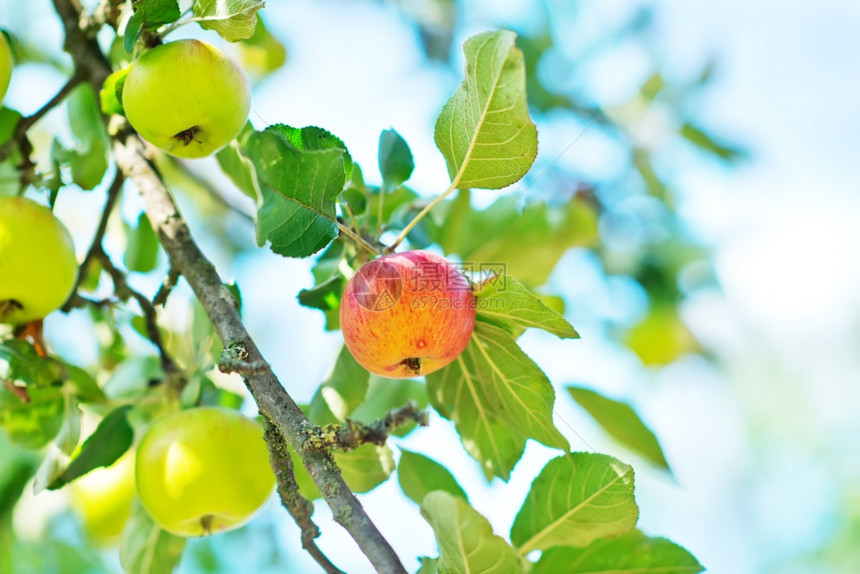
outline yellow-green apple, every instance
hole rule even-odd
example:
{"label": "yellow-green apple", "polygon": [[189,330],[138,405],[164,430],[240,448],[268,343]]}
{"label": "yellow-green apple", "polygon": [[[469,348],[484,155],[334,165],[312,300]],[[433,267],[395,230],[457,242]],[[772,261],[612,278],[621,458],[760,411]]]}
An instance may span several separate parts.
{"label": "yellow-green apple", "polygon": [[116,542],[126,522],[130,518],[135,491],[134,468],[134,455],[132,451],[128,451],[109,467],[98,468],[72,482],[70,486],[72,507],[82,520],[84,529],[90,540],[100,546],[107,546]]}
{"label": "yellow-green apple", "polygon": [[11,77],[12,71],[14,64],[10,46],[4,33],[0,30],[0,101],[1,103],[7,91]]}
{"label": "yellow-green apple", "polygon": [[438,370],[451,362],[466,348],[474,328],[476,309],[476,300],[469,281],[457,268],[443,257],[427,251],[416,250],[382,256],[362,265],[345,286],[340,308],[340,321],[346,346],[359,364],[369,371],[384,377],[401,378],[422,375]]}
{"label": "yellow-green apple", "polygon": [[156,419],[147,430],[138,446],[135,467],[137,491],[143,506],[155,523],[168,532],[182,536],[201,536],[233,529],[242,525],[259,509],[272,493],[275,483],[260,425],[235,410],[218,407],[200,407],[173,413]]}
{"label": "yellow-green apple", "polygon": [[0,323],[18,324],[40,319],[61,306],[69,296],[76,282],[78,268],[72,239],[68,231],[49,209],[29,199],[21,197],[2,197],[0,201]]}
{"label": "yellow-green apple", "polygon": [[188,158],[196,158],[210,155],[231,141],[246,123],[250,107],[251,95],[249,83],[244,73],[224,52],[212,45],[198,40],[187,39],[167,43],[148,50],[132,64],[124,83],[121,97],[126,116],[134,129],[153,145],[173,155]]}

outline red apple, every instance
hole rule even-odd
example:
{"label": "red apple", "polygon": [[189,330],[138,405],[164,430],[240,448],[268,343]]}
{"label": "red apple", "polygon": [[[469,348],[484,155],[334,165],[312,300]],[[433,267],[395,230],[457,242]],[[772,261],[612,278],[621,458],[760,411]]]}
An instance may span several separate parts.
{"label": "red apple", "polygon": [[423,375],[437,370],[449,364],[466,348],[474,328],[476,309],[476,300],[469,281],[455,266],[442,257],[430,252],[417,250],[383,256],[364,264],[348,282],[345,288],[340,309],[340,321],[346,346],[359,364],[372,373],[389,378],[402,378]]}

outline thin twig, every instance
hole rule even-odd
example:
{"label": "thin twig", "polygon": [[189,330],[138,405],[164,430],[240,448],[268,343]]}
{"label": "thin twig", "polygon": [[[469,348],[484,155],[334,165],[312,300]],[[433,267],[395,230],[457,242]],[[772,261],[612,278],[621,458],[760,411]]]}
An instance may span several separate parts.
{"label": "thin twig", "polygon": [[168,378],[176,380],[171,382],[180,388],[185,384],[179,376],[180,371],[165,348],[157,323],[157,312],[152,302],[144,295],[130,286],[124,273],[115,266],[99,244],[94,256],[101,262],[103,268],[111,278],[117,296],[123,299],[132,298],[138,303],[144,316],[148,337],[158,350],[163,369]]}
{"label": "thin twig", "polygon": [[340,449],[346,451],[352,450],[364,444],[384,445],[389,437],[391,431],[408,423],[415,422],[422,426],[428,426],[428,415],[426,411],[421,410],[416,402],[411,401],[405,405],[391,411],[383,418],[377,420],[370,424],[366,424],[347,418],[343,423],[325,425],[321,427],[311,427],[306,430],[305,449]]}
{"label": "thin twig", "polygon": [[374,255],[379,255],[379,251],[359,235],[354,232],[338,220],[337,224],[341,233],[351,238],[356,243],[365,249],[370,253]]}
{"label": "thin twig", "polygon": [[[0,148],[0,162],[9,157],[16,144],[20,145],[29,129],[39,121],[45,115],[65,99],[71,91],[85,79],[83,75],[76,72],[59,91],[55,96],[30,116],[21,117],[18,122],[12,136],[9,141]],[[28,158],[30,154],[25,154]]]}
{"label": "thin twig", "polygon": [[248,333],[238,313],[233,296],[223,283],[212,263],[205,257],[193,239],[185,222],[152,161],[147,156],[145,146],[135,133],[126,133],[115,141],[115,155],[118,166],[133,180],[144,201],[146,211],[174,268],[184,276],[207,314],[224,346],[233,349],[242,360],[236,367],[251,366],[242,377],[260,409],[277,426],[284,438],[301,457],[317,487],[331,509],[334,519],[345,528],[378,571],[397,574],[406,572],[395,552],[375,526],[345,482],[330,454],[324,450],[304,450],[302,439],[305,430],[312,425],[275,375]]}
{"label": "thin twig", "polygon": [[288,511],[294,519],[301,531],[302,546],[328,574],[345,574],[337,568],[319,548],[314,540],[321,534],[319,529],[312,519],[314,508],[313,503],[301,495],[295,475],[293,462],[286,443],[278,428],[264,415],[265,438],[270,454],[270,461],[276,477],[278,493],[282,504]]}
{"label": "thin twig", "polygon": [[175,288],[181,275],[178,271],[171,267],[170,268],[167,275],[153,298],[153,306],[161,306],[165,305],[170,292]]}
{"label": "thin twig", "polygon": [[84,280],[89,266],[93,260],[97,258],[99,252],[103,252],[102,242],[105,234],[110,216],[120,195],[125,178],[121,171],[117,170],[115,177],[108,190],[107,195],[100,219],[89,248],[84,258],[79,267],[79,274],[75,286],[69,299],[63,306],[63,310],[67,312],[73,307],[72,302],[80,286]]}
{"label": "thin twig", "polygon": [[[235,306],[235,300],[212,264],[199,249],[157,169],[147,155],[144,144],[136,134],[126,129],[114,133],[114,154],[117,166],[134,183],[143,198],[146,212],[174,268],[184,276],[207,314],[224,346],[244,345],[250,363],[266,362],[248,333]],[[334,519],[346,529],[377,571],[389,574],[406,574],[405,569],[394,551],[370,519],[355,496],[349,489],[328,451],[307,451],[300,454],[302,461],[332,511]],[[298,453],[302,450],[301,436],[310,423],[268,365],[265,370],[245,377],[245,383],[261,410],[277,427],[285,441]],[[52,0],[64,24],[66,36],[64,47],[72,56],[77,70],[87,72],[87,78],[95,87],[100,87],[110,72],[110,66],[96,41],[86,37],[79,28],[80,4],[75,0]]]}

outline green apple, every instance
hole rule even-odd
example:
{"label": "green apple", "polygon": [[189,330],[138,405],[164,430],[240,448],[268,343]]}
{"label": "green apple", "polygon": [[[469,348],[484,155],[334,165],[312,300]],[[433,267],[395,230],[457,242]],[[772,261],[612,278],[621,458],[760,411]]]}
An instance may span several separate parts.
{"label": "green apple", "polygon": [[134,463],[135,458],[132,451],[128,451],[111,466],[98,468],[72,482],[70,486],[71,505],[82,521],[84,529],[91,541],[100,546],[108,546],[116,543],[126,522],[130,518],[135,494]]}
{"label": "green apple", "polygon": [[442,257],[430,252],[418,250],[387,255],[363,264],[345,287],[340,308],[340,322],[346,346],[359,364],[372,373],[389,378],[403,378],[431,373],[451,363],[467,346],[474,328],[476,313],[476,298],[466,277],[452,264]]}
{"label": "green apple", "polygon": [[1,103],[7,91],[11,77],[14,62],[8,40],[4,33],[0,30],[0,101]]}
{"label": "green apple", "polygon": [[68,231],[49,209],[29,199],[21,197],[1,197],[0,202],[0,323],[20,324],[42,318],[58,308],[66,301],[75,285],[78,271],[73,242]]}
{"label": "green apple", "polygon": [[132,64],[123,86],[121,99],[126,116],[134,129],[153,145],[175,156],[189,158],[209,156],[235,138],[246,123],[250,108],[251,95],[249,83],[244,73],[224,52],[206,42],[188,39],[167,43],[148,50]]}
{"label": "green apple", "polygon": [[201,536],[232,529],[242,525],[259,509],[272,493],[275,483],[260,425],[235,410],[217,407],[199,407],[170,414],[154,420],[138,446],[135,469],[137,490],[142,504],[156,524],[167,531],[180,536]]}

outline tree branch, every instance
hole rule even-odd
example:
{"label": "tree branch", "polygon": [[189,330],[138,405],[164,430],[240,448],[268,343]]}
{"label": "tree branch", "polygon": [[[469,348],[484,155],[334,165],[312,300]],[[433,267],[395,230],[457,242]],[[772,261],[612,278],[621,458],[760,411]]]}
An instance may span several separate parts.
{"label": "tree branch", "polygon": [[329,453],[324,450],[305,450],[302,439],[306,430],[312,426],[296,403],[284,389],[246,330],[237,311],[234,297],[223,283],[213,265],[200,251],[177,207],[151,160],[147,157],[145,147],[136,134],[128,133],[117,136],[114,148],[117,165],[134,182],[142,197],[150,220],[170,258],[172,267],[184,276],[206,312],[225,347],[240,350],[241,361],[255,367],[243,373],[245,382],[262,413],[274,423],[290,446],[301,455],[303,463],[332,511],[335,520],[346,529],[379,572],[402,573],[406,572],[393,550],[372,522],[353,493],[348,488]]}
{"label": "tree branch", "polygon": [[281,433],[268,418],[264,417],[265,431],[265,439],[269,449],[271,465],[275,473],[277,481],[277,488],[282,504],[290,513],[301,530],[302,547],[317,561],[327,574],[343,574],[316,545],[315,540],[320,534],[319,528],[311,519],[314,509],[312,502],[302,496],[295,476],[293,462],[286,443]]}
{"label": "tree branch", "polygon": [[[114,136],[114,150],[117,167],[134,182],[145,204],[145,210],[170,260],[172,268],[184,276],[207,314],[225,348],[240,344],[247,354],[247,362],[262,366],[259,372],[251,372],[243,378],[261,412],[273,422],[285,440],[300,456],[311,477],[332,511],[334,519],[347,530],[378,572],[400,574],[406,572],[397,555],[367,515],[354,494],[350,491],[330,454],[324,450],[303,451],[302,436],[310,424],[299,407],[287,392],[264,359],[242,323],[232,294],[222,282],[212,263],[203,255],[191,235],[188,227],[139,137],[129,130],[120,130]],[[66,34],[65,48],[73,57],[77,73],[83,73],[96,89],[100,88],[110,72],[110,66],[95,40],[86,36],[79,26],[81,9],[78,0],[53,0],[57,12],[63,20]]]}

